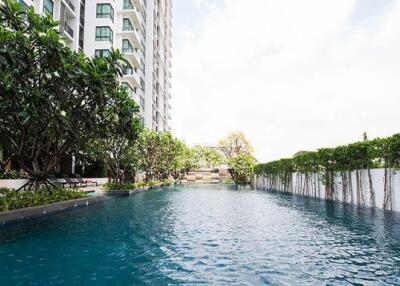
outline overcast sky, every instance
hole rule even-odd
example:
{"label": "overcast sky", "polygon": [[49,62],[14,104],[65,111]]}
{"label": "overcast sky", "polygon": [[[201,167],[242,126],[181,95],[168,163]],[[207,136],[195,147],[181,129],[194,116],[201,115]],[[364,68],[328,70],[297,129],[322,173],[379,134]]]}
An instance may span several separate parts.
{"label": "overcast sky", "polygon": [[400,0],[192,0],[173,0],[174,13],[172,129],[175,135],[190,144],[215,144],[222,137],[233,131],[244,131],[254,147],[259,161],[267,161],[291,156],[299,150],[313,150],[320,147],[331,147],[359,140],[364,130],[371,137],[386,136],[400,132]]}

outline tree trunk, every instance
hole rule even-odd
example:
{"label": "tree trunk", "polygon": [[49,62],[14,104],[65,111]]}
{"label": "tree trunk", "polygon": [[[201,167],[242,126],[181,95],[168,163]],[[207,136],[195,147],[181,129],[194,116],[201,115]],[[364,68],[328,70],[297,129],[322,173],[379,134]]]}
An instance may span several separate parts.
{"label": "tree trunk", "polygon": [[383,209],[386,209],[387,207],[387,183],[388,185],[387,180],[387,171],[388,173],[387,168],[385,163],[384,174],[384,196],[383,205]]}
{"label": "tree trunk", "polygon": [[390,166],[387,167],[389,168],[385,168],[385,184],[384,191],[384,203],[383,208],[389,210],[393,209],[392,208],[392,188],[391,184],[392,178],[392,170]]}
{"label": "tree trunk", "polygon": [[353,204],[354,204],[354,195],[353,191],[352,178],[352,171],[348,171],[348,181],[349,187],[350,203]]}
{"label": "tree trunk", "polygon": [[342,182],[342,201],[345,203],[347,203],[347,180],[345,171],[343,171],[341,172]]}
{"label": "tree trunk", "polygon": [[359,170],[356,170],[356,180],[357,196],[357,205],[360,206],[361,204],[361,200],[360,185],[360,179]]}
{"label": "tree trunk", "polygon": [[364,206],[365,206],[365,201],[364,192],[363,183],[362,178],[363,180],[363,175],[364,171],[362,170],[360,170],[360,174],[359,178],[360,182],[360,187],[361,201],[361,205]]}
{"label": "tree trunk", "polygon": [[376,203],[375,192],[373,186],[372,177],[371,172],[369,167],[367,168],[369,184],[370,194],[370,205],[373,209],[374,208],[376,207]]}

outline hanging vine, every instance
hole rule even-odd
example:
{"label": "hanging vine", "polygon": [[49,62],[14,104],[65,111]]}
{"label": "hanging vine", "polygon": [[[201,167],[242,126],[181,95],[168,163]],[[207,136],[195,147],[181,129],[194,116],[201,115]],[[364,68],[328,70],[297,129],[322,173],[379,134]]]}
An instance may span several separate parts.
{"label": "hanging vine", "polygon": [[[396,134],[390,137],[381,139],[367,140],[333,148],[325,148],[312,152],[301,152],[289,159],[283,159],[256,166],[255,171],[258,175],[263,174],[267,177],[265,186],[303,195],[321,197],[320,182],[325,186],[325,199],[336,200],[341,196],[343,202],[357,203],[359,205],[367,205],[366,195],[371,207],[376,207],[376,195],[371,170],[375,168],[384,168],[384,192],[383,209],[392,209],[393,194],[392,193],[393,175],[400,167],[400,134]],[[355,193],[352,191],[355,186]]]}

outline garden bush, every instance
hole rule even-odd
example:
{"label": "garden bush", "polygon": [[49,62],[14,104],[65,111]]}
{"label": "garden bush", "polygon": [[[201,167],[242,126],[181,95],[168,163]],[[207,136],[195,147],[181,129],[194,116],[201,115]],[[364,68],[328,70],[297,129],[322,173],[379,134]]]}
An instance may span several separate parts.
{"label": "garden bush", "polygon": [[12,190],[6,189],[0,189],[0,211],[8,211],[28,207],[51,204],[51,203],[83,198],[88,196],[86,193],[69,189],[55,189],[49,190],[44,188],[36,191],[25,191],[17,192]]}

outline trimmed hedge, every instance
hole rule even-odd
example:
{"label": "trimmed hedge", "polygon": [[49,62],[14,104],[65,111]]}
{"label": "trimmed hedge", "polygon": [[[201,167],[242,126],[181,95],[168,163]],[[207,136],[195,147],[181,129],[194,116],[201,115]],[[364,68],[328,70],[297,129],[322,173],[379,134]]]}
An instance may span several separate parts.
{"label": "trimmed hedge", "polygon": [[22,170],[6,170],[2,173],[0,173],[0,179],[28,179],[29,177],[29,175],[25,172]]}
{"label": "trimmed hedge", "polygon": [[263,164],[258,164],[255,168],[255,174],[280,175],[295,172],[305,173],[320,172],[324,173],[333,172],[348,171],[375,168],[400,168],[400,133],[387,138],[379,138],[337,147],[335,148],[324,148],[309,152],[302,152],[291,158],[283,159]]}
{"label": "trimmed hedge", "polygon": [[0,211],[9,211],[22,208],[29,207],[51,204],[52,203],[70,200],[82,198],[89,196],[86,193],[69,189],[56,189],[48,190],[44,188],[39,190],[35,192],[31,191],[22,192],[18,192],[7,189],[0,189]]}
{"label": "trimmed hedge", "polygon": [[168,186],[174,183],[174,181],[172,180],[167,179],[163,181],[151,181],[147,182],[143,181],[143,182],[132,183],[128,182],[118,183],[108,183],[104,185],[104,189],[107,190],[119,190],[117,191],[124,190],[132,190],[139,187],[144,187],[148,186],[149,187],[162,184],[160,185]]}

